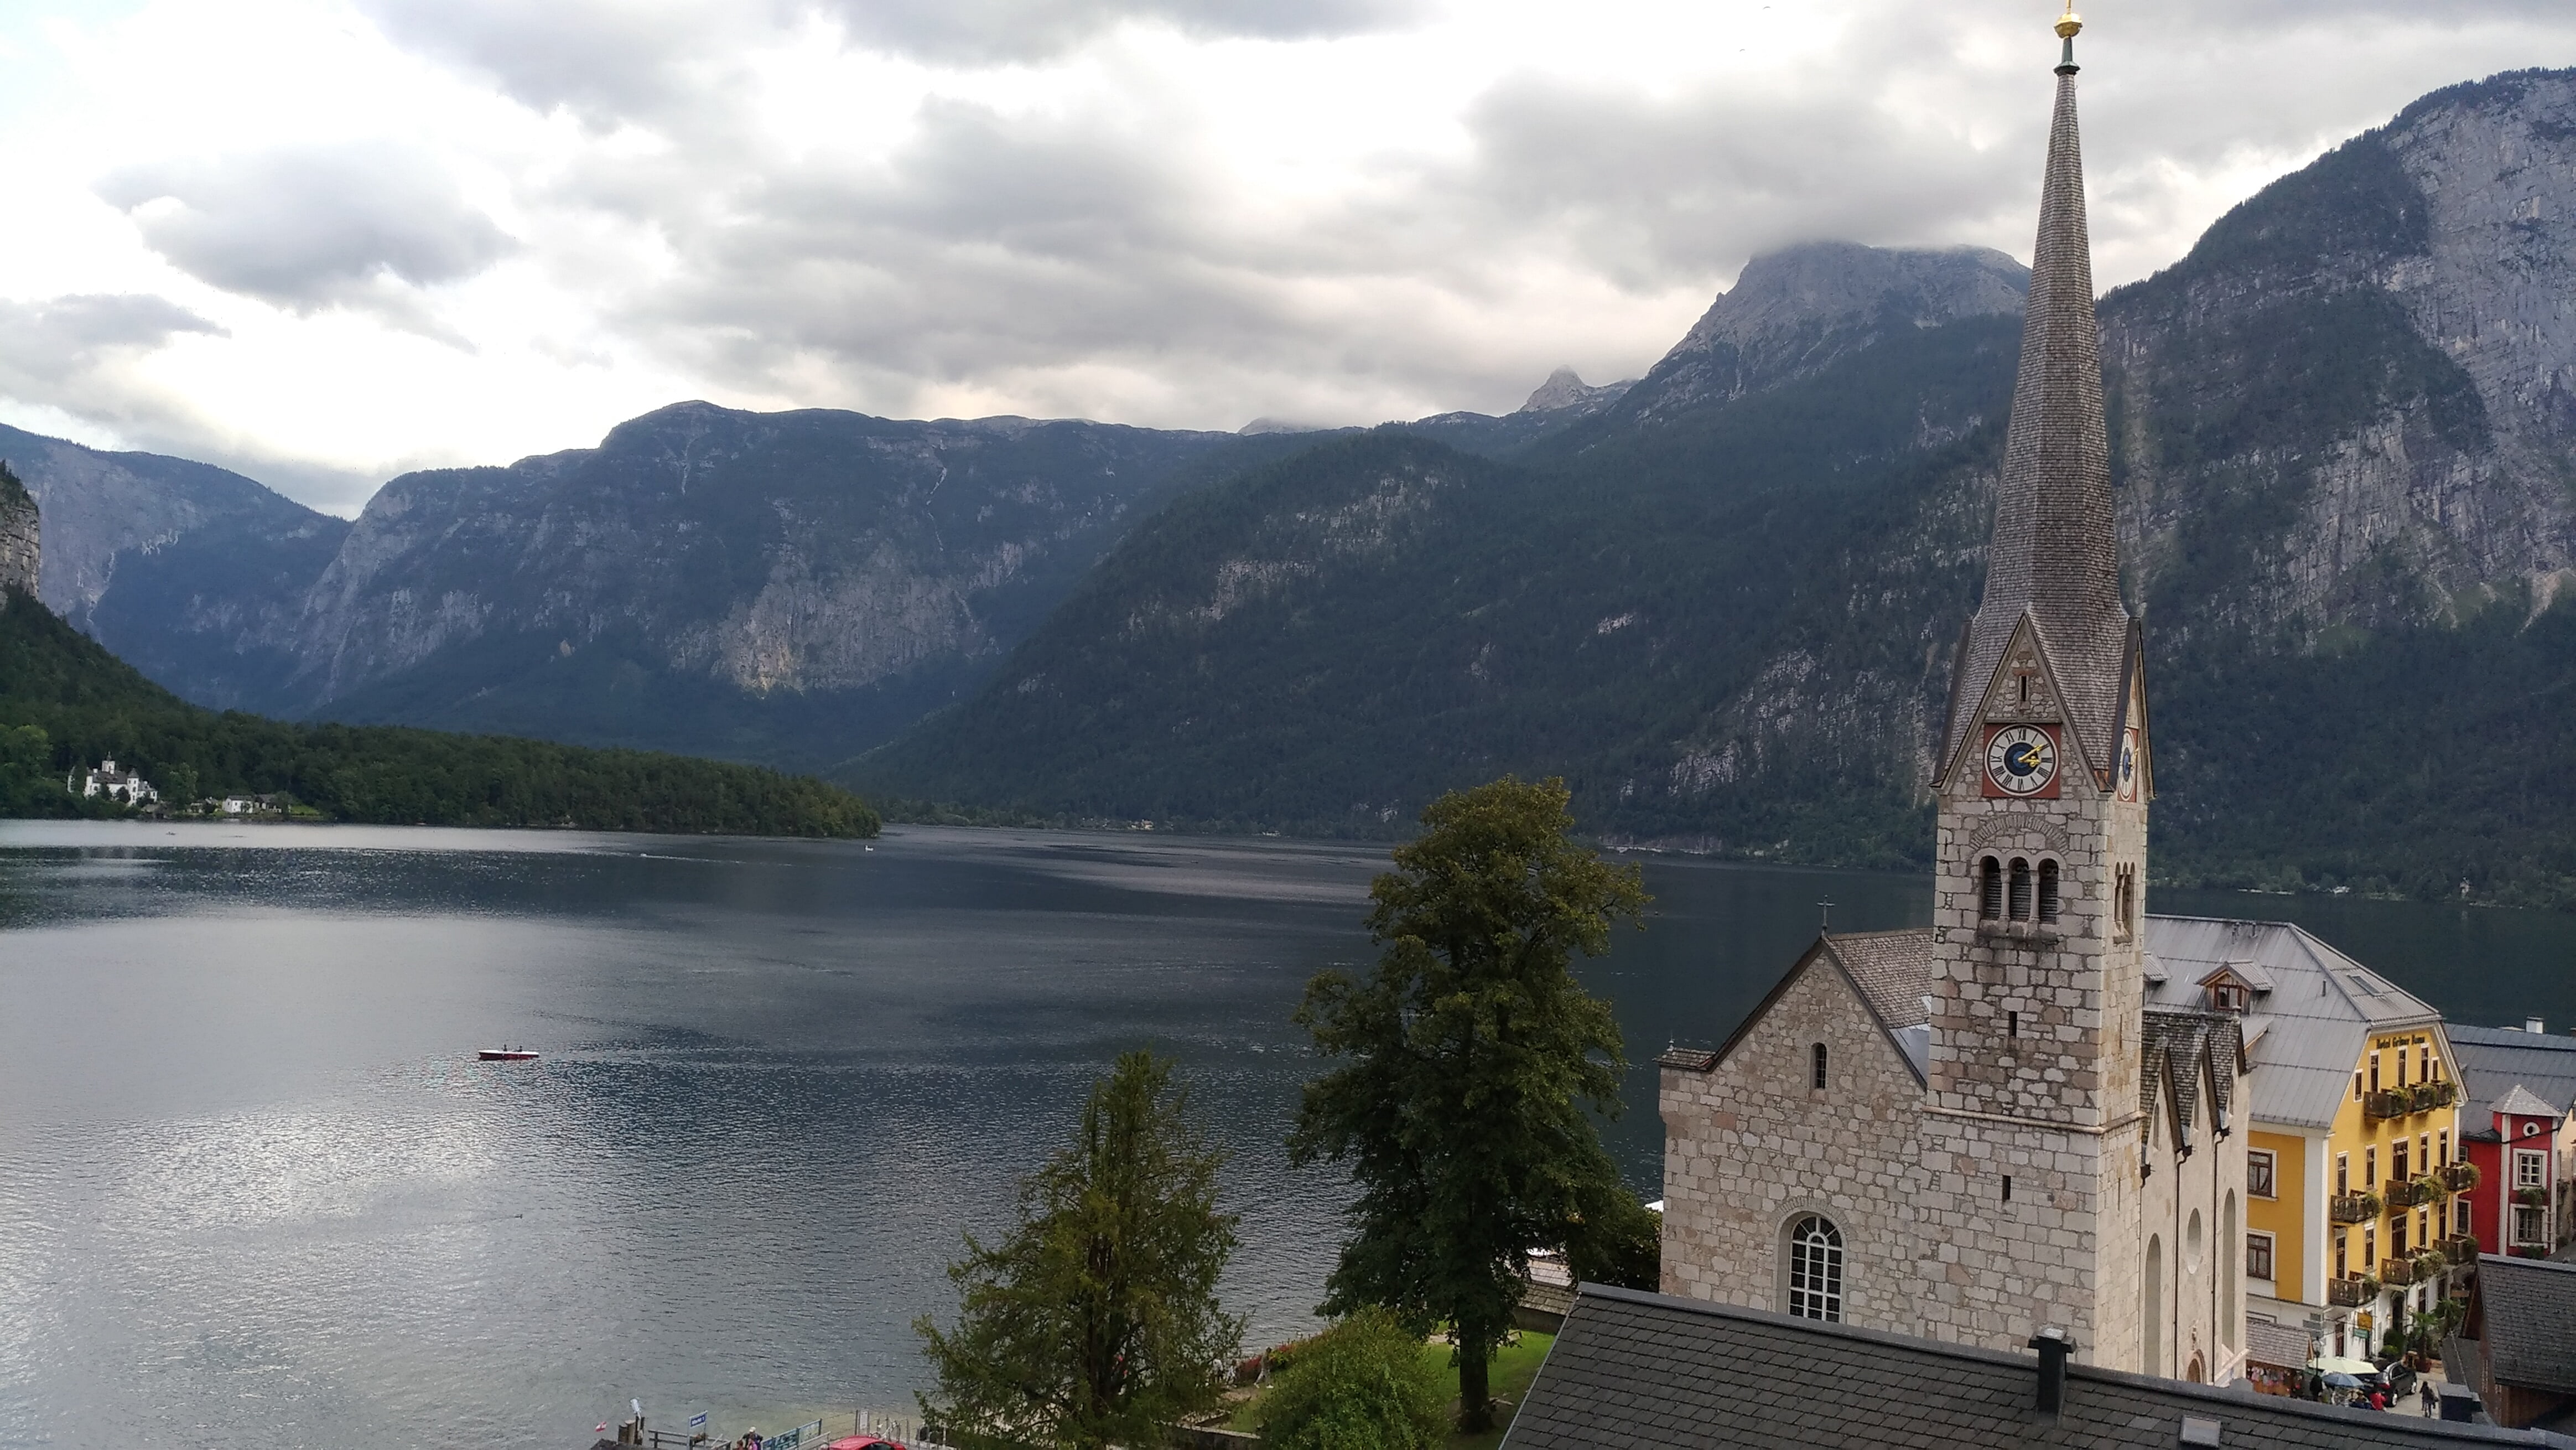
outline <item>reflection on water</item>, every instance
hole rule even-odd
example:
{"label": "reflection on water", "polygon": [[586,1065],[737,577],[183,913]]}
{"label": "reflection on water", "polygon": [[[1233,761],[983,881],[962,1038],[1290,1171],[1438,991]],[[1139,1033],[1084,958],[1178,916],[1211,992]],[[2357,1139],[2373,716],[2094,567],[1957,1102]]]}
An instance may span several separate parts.
{"label": "reflection on water", "polygon": [[[941,1269],[962,1229],[1000,1226],[1015,1177],[1056,1144],[1093,1074],[1138,1043],[1176,1056],[1233,1157],[1226,1180],[1246,1241],[1225,1292],[1262,1342],[1303,1329],[1335,1250],[1338,1180],[1287,1166],[1279,1143],[1311,1062],[1288,1016],[1314,970],[1369,960],[1360,920],[1377,847],[912,829],[867,845],[358,828],[186,828],[8,823],[0,835],[0,1405],[0,1442],[65,1445],[111,1438],[215,1446],[574,1444],[635,1396],[666,1426],[706,1409],[719,1430],[776,1421],[781,1405],[903,1404],[921,1377],[909,1321],[950,1307]],[[1654,918],[1584,975],[1615,1002],[1632,1057],[1723,1037],[1811,936],[1826,898],[1839,929],[1918,923],[1930,904],[1921,879],[1651,861]],[[2299,915],[2413,988],[2480,1021],[2576,1015],[2564,973],[2570,919],[2368,903],[2163,894],[2158,909]],[[1655,1190],[1661,1151],[1651,1069],[1638,1068],[1608,1140],[1634,1183]],[[540,1063],[477,1064],[472,1049],[508,1040],[542,1048]]]}

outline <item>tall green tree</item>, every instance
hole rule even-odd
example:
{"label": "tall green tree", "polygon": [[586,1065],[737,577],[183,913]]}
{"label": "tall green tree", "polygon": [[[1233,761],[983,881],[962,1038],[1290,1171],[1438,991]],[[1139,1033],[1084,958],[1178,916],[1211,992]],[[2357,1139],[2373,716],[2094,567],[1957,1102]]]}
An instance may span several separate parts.
{"label": "tall green tree", "polygon": [[1159,1444],[1170,1422],[1216,1403],[1224,1369],[1239,1349],[1244,1321],[1221,1312],[1216,1284],[1237,1242],[1237,1217],[1216,1207],[1222,1153],[1208,1144],[1168,1063],[1138,1050],[1125,1054],[1091,1092],[1072,1142],[1020,1184],[1018,1225],[1005,1241],[987,1247],[968,1234],[965,1255],[948,1269],[961,1297],[957,1327],[944,1334],[927,1315],[914,1322],[936,1377],[936,1391],[920,1397],[922,1411],[967,1441],[986,1445],[1088,1447]]}
{"label": "tall green tree", "polygon": [[1421,1327],[1448,1324],[1460,1375],[1463,1428],[1489,1427],[1489,1361],[1509,1330],[1530,1247],[1566,1243],[1622,1189],[1597,1133],[1593,1112],[1615,1113],[1623,1053],[1612,1011],[1573,980],[1570,957],[1605,952],[1614,922],[1638,916],[1650,902],[1636,867],[1613,868],[1573,841],[1563,781],[1528,783],[1510,777],[1439,798],[1423,814],[1424,835],[1393,853],[1396,869],[1375,879],[1368,925],[1383,954],[1366,980],[1329,970],[1311,981],[1297,1018],[1337,1067],[1307,1085],[1290,1145],[1295,1162],[1343,1161],[1360,1189],[1322,1311],[1332,1315],[1383,1304]]}

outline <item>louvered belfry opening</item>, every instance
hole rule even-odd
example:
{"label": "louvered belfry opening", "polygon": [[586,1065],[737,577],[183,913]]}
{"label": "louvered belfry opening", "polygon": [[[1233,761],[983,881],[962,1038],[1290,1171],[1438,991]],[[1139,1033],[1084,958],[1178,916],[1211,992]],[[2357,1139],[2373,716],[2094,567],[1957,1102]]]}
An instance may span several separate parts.
{"label": "louvered belfry opening", "polygon": [[2060,919],[2060,869],[2057,862],[2051,860],[2041,862],[2038,873],[2038,899],[2037,910],[2038,920],[2045,923],[2054,923]]}
{"label": "louvered belfry opening", "polygon": [[1997,920],[2002,917],[2004,905],[2004,885],[2001,865],[1997,858],[1989,855],[1982,860],[1979,871],[1980,917],[1985,920]]}
{"label": "louvered belfry opening", "polygon": [[2030,863],[2025,859],[2017,858],[2011,863],[2009,890],[2009,914],[2013,921],[2027,921],[2031,918],[2033,885]]}

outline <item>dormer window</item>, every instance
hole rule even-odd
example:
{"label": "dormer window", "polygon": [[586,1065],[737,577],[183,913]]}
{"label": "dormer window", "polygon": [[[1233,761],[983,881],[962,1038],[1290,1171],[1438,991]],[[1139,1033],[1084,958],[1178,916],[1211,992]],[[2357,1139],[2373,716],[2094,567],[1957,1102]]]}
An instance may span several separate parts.
{"label": "dormer window", "polygon": [[2226,982],[2211,985],[2209,991],[2210,1003],[2214,1010],[2233,1012],[2245,1011],[2247,1004],[2247,991],[2243,986]]}

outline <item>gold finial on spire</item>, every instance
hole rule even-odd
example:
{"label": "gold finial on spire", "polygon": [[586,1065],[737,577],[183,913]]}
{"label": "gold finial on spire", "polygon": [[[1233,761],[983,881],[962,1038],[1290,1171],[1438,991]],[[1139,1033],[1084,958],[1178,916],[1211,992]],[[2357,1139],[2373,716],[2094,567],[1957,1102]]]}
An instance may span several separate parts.
{"label": "gold finial on spire", "polygon": [[2068,0],[2067,8],[2055,25],[2055,32],[2060,38],[2070,40],[2082,30],[2082,19],[2073,9],[2072,0]]}

